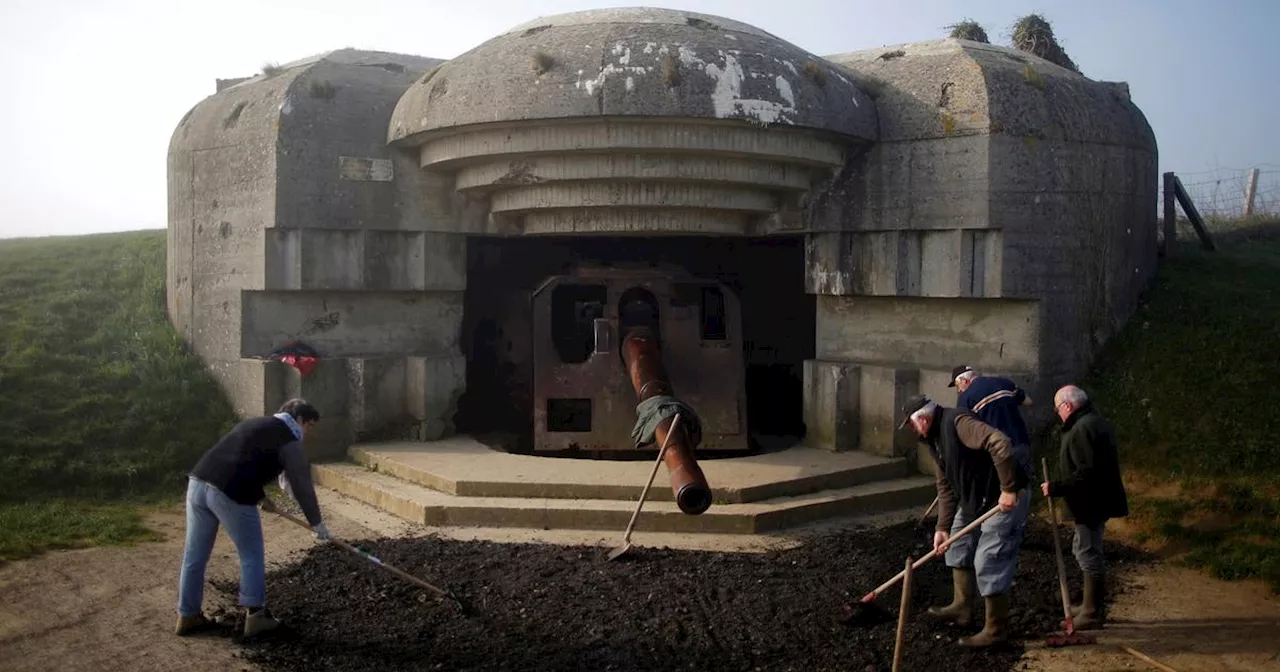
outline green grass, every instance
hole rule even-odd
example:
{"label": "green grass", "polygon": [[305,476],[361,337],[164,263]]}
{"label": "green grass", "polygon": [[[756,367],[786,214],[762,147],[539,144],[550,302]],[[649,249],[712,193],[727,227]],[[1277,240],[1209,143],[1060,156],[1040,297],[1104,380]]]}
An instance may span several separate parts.
{"label": "green grass", "polygon": [[1280,226],[1269,222],[1225,223],[1210,228],[1220,249],[1215,252],[1203,251],[1189,230],[1179,231],[1183,239],[1172,258],[1164,261],[1145,302],[1099,358],[1084,387],[1116,428],[1126,471],[1131,478],[1132,520],[1140,530],[1139,539],[1173,549],[1182,561],[1225,579],[1261,578],[1280,592],[1280,448],[1280,416],[1268,394],[1280,375]]}
{"label": "green grass", "polygon": [[45,500],[21,503],[7,503],[0,506],[0,562],[22,559],[50,550],[79,548],[94,545],[126,545],[140,541],[158,540],[161,536],[143,525],[142,514],[137,506],[124,503],[101,504],[61,499]]}
{"label": "green grass", "polygon": [[76,237],[0,241],[0,523],[0,546],[6,559],[81,543],[115,543],[147,537],[131,508],[120,505],[178,499],[185,486],[185,473],[212,441],[234,421],[233,410],[220,390],[165,318],[165,231],[148,231]]}

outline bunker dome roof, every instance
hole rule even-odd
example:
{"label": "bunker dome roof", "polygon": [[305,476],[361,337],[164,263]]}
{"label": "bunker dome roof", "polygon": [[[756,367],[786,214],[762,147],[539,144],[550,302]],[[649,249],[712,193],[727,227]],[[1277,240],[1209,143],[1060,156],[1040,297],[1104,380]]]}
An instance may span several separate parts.
{"label": "bunker dome roof", "polygon": [[414,136],[480,124],[610,116],[673,117],[729,120],[815,129],[862,139],[875,139],[878,125],[875,104],[839,67],[763,30],[726,18],[674,10],[650,8],[618,8],[576,12],[537,19],[518,26],[439,66],[409,87],[401,99],[389,124],[388,140],[413,144]]}

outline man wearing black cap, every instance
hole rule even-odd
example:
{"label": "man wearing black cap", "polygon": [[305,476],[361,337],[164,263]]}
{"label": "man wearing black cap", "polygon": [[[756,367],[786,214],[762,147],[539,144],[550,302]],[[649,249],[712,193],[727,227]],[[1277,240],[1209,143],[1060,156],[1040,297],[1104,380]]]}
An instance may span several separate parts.
{"label": "man wearing black cap", "polygon": [[[964,410],[943,407],[925,395],[910,398],[903,407],[900,429],[910,425],[921,441],[928,445],[937,465],[938,521],[934,537],[934,549],[945,555],[946,564],[952,569],[954,597],[950,606],[929,608],[928,615],[966,627],[971,623],[975,589],[984,598],[986,618],[983,630],[974,636],[959,638],[961,647],[984,647],[1006,640],[1010,590],[1029,511],[1031,475],[1015,457],[1013,443],[1007,435]],[[985,521],[976,531],[952,542],[950,536],[994,507],[1001,511]]]}

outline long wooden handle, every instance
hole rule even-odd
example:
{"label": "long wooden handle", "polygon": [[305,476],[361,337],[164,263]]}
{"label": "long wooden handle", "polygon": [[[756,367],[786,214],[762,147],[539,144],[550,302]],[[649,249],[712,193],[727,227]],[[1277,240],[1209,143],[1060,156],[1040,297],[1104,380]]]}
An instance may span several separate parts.
{"label": "long wooden handle", "polygon": [[1119,648],[1139,659],[1150,664],[1163,672],[1179,672],[1171,667],[1153,659],[1146,655],[1136,650],[1124,645],[1119,645]]}
{"label": "long wooden handle", "polygon": [[[1063,606],[1065,630],[1068,635],[1074,633],[1074,625],[1072,616],[1070,612],[1070,600],[1064,561],[1058,530],[1058,520],[1053,497],[1049,496],[1048,500],[1051,514],[1052,528],[1061,597]],[[1042,458],[1042,469],[1045,483],[1049,481],[1047,466],[1047,459]]]}
{"label": "long wooden handle", "polygon": [[939,497],[935,496],[934,500],[917,522],[917,526],[923,523],[924,520],[930,515],[937,505],[939,501]]}
{"label": "long wooden handle", "polygon": [[[452,595],[445,591],[384,562],[380,559],[339,539],[330,536],[328,540],[343,549],[367,560],[395,575],[401,579],[428,590],[443,598],[454,599]],[[311,530],[311,526],[304,521],[276,508],[273,504],[272,509],[274,513],[306,529]]]}
{"label": "long wooden handle", "polygon": [[[950,537],[948,543],[952,543],[957,539],[968,534],[995,515],[1001,511],[997,505],[982,515]],[[864,602],[869,602],[882,592],[895,584],[905,576],[905,569],[869,593],[860,600]],[[912,565],[912,570],[917,569],[937,555],[937,550],[931,550]]]}
{"label": "long wooden handle", "polygon": [[662,444],[657,458],[654,464],[647,482],[641,493],[637,506],[629,522],[624,535],[624,544],[630,541],[633,530],[656,474],[663,461],[669,443],[677,428],[681,415],[678,413],[674,416],[666,437]]}
{"label": "long wooden handle", "polygon": [[897,629],[892,667],[892,672],[899,672],[901,668],[903,643],[906,623],[908,616],[910,599],[912,587],[912,558],[908,556],[905,562],[903,585]]}

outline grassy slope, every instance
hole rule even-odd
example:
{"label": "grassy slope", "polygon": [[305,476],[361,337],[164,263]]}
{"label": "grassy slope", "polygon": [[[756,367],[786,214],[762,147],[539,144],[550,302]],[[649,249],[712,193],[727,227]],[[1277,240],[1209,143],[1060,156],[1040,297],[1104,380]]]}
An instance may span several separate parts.
{"label": "grassy slope", "polygon": [[1280,448],[1280,417],[1266,393],[1280,377],[1277,329],[1280,325],[1280,232],[1271,224],[1252,229],[1218,232],[1218,252],[1207,252],[1190,243],[1182,245],[1172,259],[1164,261],[1147,300],[1098,360],[1084,387],[1117,428],[1134,512],[1130,519],[1138,540],[1227,579],[1260,578],[1280,591]]}
{"label": "grassy slope", "polygon": [[47,549],[149,538],[134,505],[175,500],[185,487],[185,472],[210,442],[234,420],[232,410],[218,388],[168,324],[164,313],[165,237],[163,230],[66,238],[0,241],[0,561],[21,557]]}

